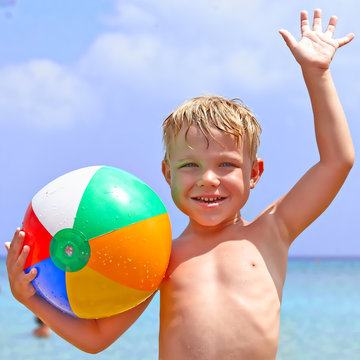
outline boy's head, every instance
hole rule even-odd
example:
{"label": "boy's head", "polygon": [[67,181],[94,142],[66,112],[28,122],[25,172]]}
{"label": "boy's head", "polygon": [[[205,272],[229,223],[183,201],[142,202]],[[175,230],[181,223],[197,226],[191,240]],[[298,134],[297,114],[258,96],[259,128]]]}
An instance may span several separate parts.
{"label": "boy's head", "polygon": [[187,128],[186,135],[190,127],[194,126],[200,129],[206,140],[209,144],[208,138],[212,138],[216,141],[210,129],[215,128],[228,134],[233,135],[237,144],[245,136],[248,146],[249,156],[252,163],[256,162],[257,154],[257,150],[260,141],[259,138],[261,132],[261,128],[255,117],[246,106],[241,103],[238,99],[230,100],[220,96],[200,96],[187,101],[181,105],[166,118],[163,124],[163,138],[166,151],[165,155],[165,159],[169,160],[171,143],[177,136],[183,127]]}

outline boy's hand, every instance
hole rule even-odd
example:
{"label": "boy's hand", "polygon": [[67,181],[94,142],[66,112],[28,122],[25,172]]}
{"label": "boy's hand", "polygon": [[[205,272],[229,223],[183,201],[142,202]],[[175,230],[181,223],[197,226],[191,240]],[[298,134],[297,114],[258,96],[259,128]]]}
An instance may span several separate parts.
{"label": "boy's hand", "polygon": [[307,11],[301,11],[301,32],[302,36],[299,42],[297,42],[294,36],[286,30],[279,30],[279,31],[295,58],[302,68],[312,68],[324,70],[328,69],[335,53],[338,48],[350,42],[354,38],[354,34],[351,33],[341,38],[333,39],[333,37],[338,17],[334,16],[331,17],[327,28],[325,32],[322,31],[321,16],[321,10],[318,9],[314,11],[313,29],[311,31]]}
{"label": "boy's hand", "polygon": [[25,274],[24,269],[25,262],[30,250],[29,246],[23,246],[25,235],[25,233],[18,228],[16,231],[12,242],[6,242],[5,246],[8,252],[6,263],[10,286],[13,295],[20,303],[25,303],[27,299],[33,296],[36,292],[35,288],[32,286],[31,281],[36,277],[37,273],[36,269],[33,268],[28,274]]}

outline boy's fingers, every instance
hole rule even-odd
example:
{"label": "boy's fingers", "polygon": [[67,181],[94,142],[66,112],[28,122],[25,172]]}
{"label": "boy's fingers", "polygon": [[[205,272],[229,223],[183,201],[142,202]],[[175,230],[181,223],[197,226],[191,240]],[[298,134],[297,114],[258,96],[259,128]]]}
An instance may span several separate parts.
{"label": "boy's fingers", "polygon": [[19,232],[20,234],[21,229],[19,227],[17,228],[16,229],[16,230],[14,234],[13,239],[18,236]]}
{"label": "boy's fingers", "polygon": [[22,248],[25,237],[25,233],[18,228],[16,231],[12,241],[9,247],[10,253],[18,255],[20,252]]}
{"label": "boy's fingers", "polygon": [[336,40],[337,42],[339,47],[340,47],[347,44],[354,39],[355,35],[352,33],[349,34],[344,37],[340,38]]}
{"label": "boy's fingers", "polygon": [[313,28],[313,31],[322,32],[322,24],[321,17],[322,11],[319,9],[315,9],[317,10],[314,10]]}
{"label": "boy's fingers", "polygon": [[335,16],[331,16],[328,26],[325,32],[325,35],[327,35],[331,37],[334,35],[335,28],[337,23],[337,17]]}
{"label": "boy's fingers", "polygon": [[300,17],[301,23],[301,34],[302,34],[307,31],[310,31],[309,21],[308,19],[308,15],[307,11],[303,10],[305,11],[301,11]]}
{"label": "boy's fingers", "polygon": [[293,48],[297,43],[296,39],[295,38],[289,31],[282,29],[278,31],[279,32],[283,38],[287,45],[290,49],[291,51]]}
{"label": "boy's fingers", "polygon": [[11,242],[10,244],[10,242],[5,242],[4,245],[7,251],[9,251],[10,247]]}
{"label": "boy's fingers", "polygon": [[16,263],[16,267],[18,271],[23,271],[24,269],[25,263],[30,251],[30,247],[26,245],[22,250],[20,254]]}

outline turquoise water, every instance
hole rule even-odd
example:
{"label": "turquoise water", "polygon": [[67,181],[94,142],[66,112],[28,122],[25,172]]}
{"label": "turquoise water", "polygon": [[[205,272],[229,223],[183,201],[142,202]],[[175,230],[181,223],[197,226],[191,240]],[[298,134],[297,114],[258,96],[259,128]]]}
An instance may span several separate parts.
{"label": "turquoise water", "polygon": [[[285,284],[281,318],[280,343],[277,360],[303,360],[360,359],[360,260],[303,260],[289,260],[287,279]],[[159,297],[155,297],[151,304],[139,320],[118,340],[109,348],[100,354],[92,355],[81,352],[54,334],[49,339],[37,339],[32,336],[32,331],[36,325],[32,314],[25,308],[13,300],[8,286],[4,260],[0,260],[0,307],[1,311],[0,318],[1,329],[0,346],[0,360],[38,360],[93,359],[106,360],[110,359],[125,360],[157,360],[157,348]]]}
{"label": "turquoise water", "polygon": [[283,360],[330,360],[344,359],[353,360],[360,359],[360,259],[355,260],[293,260],[289,262],[288,271],[284,292],[281,316],[280,343],[277,360]]}

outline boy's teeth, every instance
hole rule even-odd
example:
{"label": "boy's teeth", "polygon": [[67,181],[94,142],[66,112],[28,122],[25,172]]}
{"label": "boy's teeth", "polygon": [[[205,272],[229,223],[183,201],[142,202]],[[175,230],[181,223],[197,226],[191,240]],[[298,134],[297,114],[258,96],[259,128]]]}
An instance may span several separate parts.
{"label": "boy's teeth", "polygon": [[202,201],[211,202],[216,200],[220,200],[222,198],[220,197],[211,198],[205,197],[198,197],[197,199]]}

